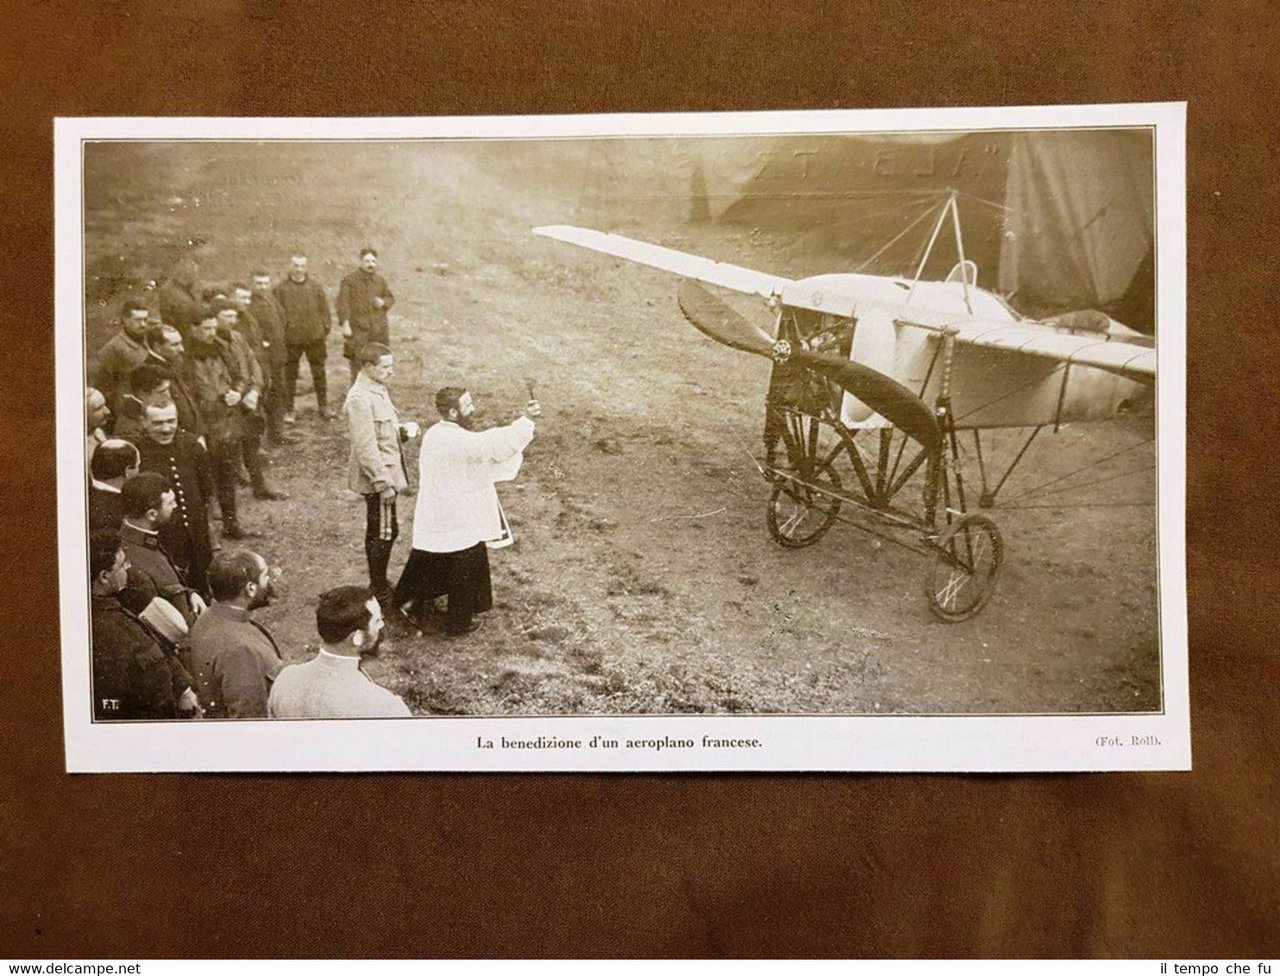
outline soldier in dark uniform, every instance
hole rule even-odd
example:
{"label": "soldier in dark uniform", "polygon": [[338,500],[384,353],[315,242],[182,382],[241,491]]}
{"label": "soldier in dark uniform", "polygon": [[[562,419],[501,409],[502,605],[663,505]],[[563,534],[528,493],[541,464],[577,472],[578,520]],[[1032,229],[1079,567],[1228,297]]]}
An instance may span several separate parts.
{"label": "soldier in dark uniform", "polygon": [[192,333],[186,360],[189,387],[195,396],[205,430],[206,443],[211,457],[224,538],[243,539],[254,535],[240,524],[237,511],[237,482],[242,457],[245,414],[240,407],[245,395],[257,388],[242,374],[246,359],[252,360],[252,353],[234,349],[220,337],[217,313],[210,310]]}
{"label": "soldier in dark uniform", "polygon": [[118,595],[126,581],[130,566],[117,533],[101,529],[90,534],[89,563],[91,598],[91,624],[93,711],[95,720],[171,719],[198,714],[199,708],[192,681],[174,653],[157,634],[121,604]]}
{"label": "soldier in dark uniform", "polygon": [[164,323],[175,328],[184,339],[189,336],[192,329],[199,324],[202,308],[198,295],[196,280],[197,266],[191,258],[182,258],[175,266],[168,280],[160,289],[158,294],[161,318]]}
{"label": "soldier in dark uniform", "polygon": [[90,530],[105,529],[118,531],[124,518],[121,494],[124,482],[139,471],[140,460],[138,450],[134,444],[122,439],[110,439],[103,442],[95,452],[91,464],[91,479],[88,501]]}
{"label": "soldier in dark uniform", "polygon": [[160,542],[160,531],[173,517],[176,510],[176,492],[166,477],[154,472],[143,472],[126,480],[121,492],[122,524],[120,528],[120,539],[131,567],[129,588],[134,591],[132,599],[122,595],[122,603],[139,613],[156,595],[166,600],[180,613],[189,626],[205,608],[204,600],[188,586],[184,574],[173,562]]}
{"label": "soldier in dark uniform", "polygon": [[[255,499],[278,500],[288,497],[285,493],[274,490],[266,483],[262,450],[262,438],[266,428],[262,402],[269,378],[262,365],[263,346],[256,319],[244,311],[237,301],[222,299],[213,304],[218,323],[217,334],[235,360],[235,371],[242,378],[241,397],[238,407],[240,424],[240,453]],[[247,287],[244,291],[246,306],[249,300]]]}
{"label": "soldier in dark uniform", "polygon": [[187,384],[185,364],[185,348],[181,334],[174,328],[166,325],[153,328],[147,332],[146,340],[149,356],[145,363],[166,368],[170,379],[170,395],[177,408],[179,427],[197,437],[203,436],[203,427],[197,403]]}
{"label": "soldier in dark uniform", "polygon": [[159,541],[176,566],[183,572],[189,585],[202,594],[207,594],[207,571],[212,555],[207,505],[215,490],[212,468],[208,453],[192,434],[178,429],[176,406],[171,404],[146,408],[144,434],[138,446],[142,461],[141,470],[156,472],[168,479],[175,493],[175,512],[159,532]]}
{"label": "soldier in dark uniform", "polygon": [[360,266],[342,280],[336,301],[337,316],[344,339],[344,355],[349,364],[353,384],[363,365],[358,359],[360,351],[369,343],[379,343],[390,347],[387,311],[394,305],[395,298],[384,278],[376,273],[378,254],[372,247],[364,247],[360,253]]}
{"label": "soldier in dark uniform", "polygon": [[263,406],[267,429],[268,444],[279,446],[294,443],[294,438],[285,433],[283,422],[287,381],[286,370],[288,358],[283,309],[271,290],[271,278],[266,272],[256,271],[253,275],[250,308],[258,325],[263,348],[267,355],[263,362],[263,371],[269,373],[270,379]]}
{"label": "soldier in dark uniform", "polygon": [[327,381],[325,370],[327,336],[332,327],[332,318],[327,298],[321,285],[308,277],[308,264],[305,255],[293,255],[288,278],[277,285],[273,293],[283,308],[288,357],[286,365],[285,423],[294,423],[294,401],[301,357],[305,356],[309,365],[317,400],[318,411],[322,419],[331,419],[333,415],[328,406]]}
{"label": "soldier in dark uniform", "polygon": [[119,397],[114,436],[135,443],[142,437],[143,411],[147,405],[172,402],[171,377],[168,368],[149,362],[144,362],[129,373],[125,392]]}
{"label": "soldier in dark uniform", "polygon": [[244,341],[245,348],[251,352],[253,360],[252,369],[259,385],[259,395],[251,410],[246,404],[241,404],[246,410],[246,424],[243,445],[243,454],[255,498],[267,500],[282,500],[288,497],[287,493],[274,489],[268,485],[265,479],[262,439],[269,429],[267,414],[273,395],[273,345],[264,335],[261,324],[252,310],[252,292],[246,284],[236,283],[233,287],[233,301],[236,312],[235,330]]}

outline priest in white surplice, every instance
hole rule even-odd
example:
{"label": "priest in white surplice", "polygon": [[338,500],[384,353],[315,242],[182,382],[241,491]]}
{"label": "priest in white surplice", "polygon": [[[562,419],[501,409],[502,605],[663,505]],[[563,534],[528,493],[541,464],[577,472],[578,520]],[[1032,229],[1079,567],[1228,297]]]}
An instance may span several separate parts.
{"label": "priest in white surplice", "polygon": [[530,400],[522,416],[509,425],[478,432],[472,429],[475,408],[469,391],[448,386],[436,394],[436,405],[442,419],[423,435],[420,457],[420,475],[413,530],[413,549],[395,590],[396,606],[409,605],[409,616],[419,622],[437,597],[447,595],[445,630],[449,635],[462,635],[480,626],[473,616],[493,607],[487,548],[509,543],[512,537],[496,493],[495,482],[514,480],[523,460],[523,451],[535,434],[533,419],[541,414],[537,400]]}

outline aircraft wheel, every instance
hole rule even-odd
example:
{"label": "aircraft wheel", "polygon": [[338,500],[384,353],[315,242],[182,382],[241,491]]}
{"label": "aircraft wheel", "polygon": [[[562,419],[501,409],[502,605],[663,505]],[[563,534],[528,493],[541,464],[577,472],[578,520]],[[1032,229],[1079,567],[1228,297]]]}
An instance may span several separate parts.
{"label": "aircraft wheel", "polygon": [[976,616],[986,604],[994,591],[1003,562],[1003,542],[996,524],[985,515],[967,514],[946,529],[936,542],[936,557],[926,584],[930,608],[935,615],[946,622],[959,622]]}
{"label": "aircraft wheel", "polygon": [[775,541],[787,548],[803,548],[814,544],[828,531],[837,518],[841,505],[838,495],[842,494],[842,483],[835,469],[829,464],[810,476],[807,481],[823,491],[781,477],[776,483],[768,504],[767,515],[768,528]]}

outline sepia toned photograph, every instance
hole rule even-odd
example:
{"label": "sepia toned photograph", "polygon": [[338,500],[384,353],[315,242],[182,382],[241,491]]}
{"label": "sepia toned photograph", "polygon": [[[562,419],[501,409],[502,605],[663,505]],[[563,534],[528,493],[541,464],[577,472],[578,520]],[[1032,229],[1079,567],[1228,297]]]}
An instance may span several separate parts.
{"label": "sepia toned photograph", "polygon": [[[58,291],[59,496],[68,761],[83,744],[83,768],[1179,768],[1189,763],[1182,535],[1182,106],[1075,109],[455,120],[59,120]],[[298,755],[298,746],[345,738],[364,744]],[[235,758],[245,742],[272,742],[245,765]]]}

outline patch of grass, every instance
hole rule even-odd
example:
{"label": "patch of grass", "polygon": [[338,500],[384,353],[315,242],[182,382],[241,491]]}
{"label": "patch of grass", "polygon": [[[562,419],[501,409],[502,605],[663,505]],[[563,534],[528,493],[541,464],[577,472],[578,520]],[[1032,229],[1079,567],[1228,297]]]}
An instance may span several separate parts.
{"label": "patch of grass", "polygon": [[670,589],[655,577],[646,573],[631,564],[615,564],[609,570],[606,594],[610,596],[656,596],[667,598],[672,595]]}

